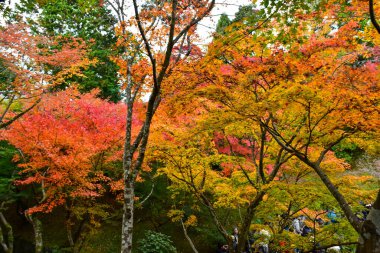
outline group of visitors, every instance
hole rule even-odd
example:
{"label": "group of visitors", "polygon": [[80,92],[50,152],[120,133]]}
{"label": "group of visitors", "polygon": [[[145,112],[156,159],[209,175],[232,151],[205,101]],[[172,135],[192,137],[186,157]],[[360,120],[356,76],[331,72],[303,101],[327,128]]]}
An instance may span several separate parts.
{"label": "group of visitors", "polygon": [[[261,229],[261,230],[249,232],[244,251],[244,253],[269,253],[269,246],[270,232],[264,229]],[[218,245],[217,253],[233,253],[237,252],[237,249],[239,241],[239,234],[238,229],[239,228],[235,227],[231,236],[232,242],[232,249],[230,252],[228,245],[224,245],[220,243]],[[255,245],[255,240],[259,240],[259,242]]]}
{"label": "group of visitors", "polygon": [[[338,223],[339,219],[338,215],[332,210],[326,210],[326,221],[321,218],[317,218],[313,220],[314,224],[313,229],[306,224],[311,222],[307,222],[306,223],[307,219],[305,215],[301,215],[293,219],[286,219],[286,213],[284,216],[280,216],[285,220],[289,221],[284,225],[284,229],[290,232],[292,232],[300,236],[305,237],[312,235],[313,230],[316,226],[321,227],[331,224]],[[278,251],[270,251],[269,244],[271,236],[269,231],[265,229],[258,230],[249,232],[245,247],[243,253],[278,253]],[[232,244],[232,248],[229,248],[228,245],[220,243],[218,245],[217,253],[237,253],[237,249],[239,241],[239,232],[237,227],[235,227],[231,236]],[[340,252],[340,247],[336,246],[325,250],[315,250],[314,253],[319,253]],[[362,219],[366,219],[370,206],[366,206],[368,210],[365,210],[361,213]],[[302,251],[297,248],[288,253],[302,253]],[[281,247],[281,241],[280,244]]]}

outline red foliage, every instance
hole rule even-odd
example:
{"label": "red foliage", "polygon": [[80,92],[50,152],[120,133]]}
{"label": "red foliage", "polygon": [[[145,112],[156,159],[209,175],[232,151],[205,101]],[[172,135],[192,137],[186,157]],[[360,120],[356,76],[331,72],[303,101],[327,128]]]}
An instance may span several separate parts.
{"label": "red foliage", "polygon": [[[40,184],[46,196],[35,196],[42,197],[43,201],[38,205],[28,210],[28,212],[50,212],[55,206],[63,204],[67,199],[90,198],[98,197],[106,190],[105,186],[111,184],[113,180],[104,174],[104,170],[113,170],[107,164],[112,161],[120,160],[124,137],[126,108],[125,104],[121,103],[117,104],[109,103],[95,97],[96,93],[81,95],[76,90],[68,90],[46,96],[41,104],[33,111],[14,123],[4,133],[4,138],[22,152],[23,158],[19,157],[22,179],[17,183],[23,185]],[[135,127],[141,123],[136,119]]]}

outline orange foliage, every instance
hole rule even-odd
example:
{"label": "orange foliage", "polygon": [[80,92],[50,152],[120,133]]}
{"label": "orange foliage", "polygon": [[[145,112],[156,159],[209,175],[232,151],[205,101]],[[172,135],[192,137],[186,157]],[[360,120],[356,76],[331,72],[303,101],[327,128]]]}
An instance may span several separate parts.
{"label": "orange foliage", "polygon": [[[39,204],[28,210],[29,213],[36,212],[50,212],[54,207],[62,204],[68,199],[86,199],[101,196],[107,189],[109,184],[112,189],[117,184],[114,179],[105,175],[107,170],[114,170],[107,164],[121,159],[125,125],[126,106],[122,103],[118,104],[109,103],[95,97],[96,93],[82,95],[75,90],[70,89],[46,96],[38,107],[10,126],[4,133],[3,137],[22,152],[16,158],[21,169],[20,173],[23,178],[16,183],[20,185],[39,184],[43,193]],[[140,124],[137,118],[133,123]]]}

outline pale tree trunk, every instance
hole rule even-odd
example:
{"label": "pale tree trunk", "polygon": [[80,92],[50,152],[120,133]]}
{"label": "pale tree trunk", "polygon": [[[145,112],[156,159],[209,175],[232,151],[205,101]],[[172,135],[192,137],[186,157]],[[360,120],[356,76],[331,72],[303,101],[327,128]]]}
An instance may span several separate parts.
{"label": "pale tree trunk", "polygon": [[183,224],[183,220],[181,218],[181,223],[183,230],[184,234],[190,245],[194,253],[198,253],[198,251],[195,246],[192,240],[188,234],[187,231],[187,229],[184,223]]}
{"label": "pale tree trunk", "polygon": [[[0,243],[5,253],[13,253],[13,248],[14,240],[12,227],[8,222],[2,212],[0,212],[0,219],[1,223],[0,228]],[[3,232],[2,227],[3,226],[4,227],[6,231]],[[6,238],[4,237],[5,235],[6,237]]]}
{"label": "pale tree trunk", "polygon": [[27,214],[26,216],[30,223],[32,224],[34,233],[35,241],[35,253],[42,253],[43,251],[43,245],[42,228],[42,224],[40,220],[34,215],[29,215]]}
{"label": "pale tree trunk", "polygon": [[133,227],[134,209],[134,184],[128,180],[125,184],[124,189],[124,207],[123,211],[122,230],[122,243],[121,252],[124,253],[128,253],[132,252]]}
{"label": "pale tree trunk", "polygon": [[[133,0],[134,17],[139,31],[141,45],[145,48],[145,52],[151,64],[153,88],[147,106],[145,116],[144,123],[133,143],[131,136],[132,130],[133,106],[136,97],[143,83],[134,83],[131,72],[132,70],[131,66],[139,52],[132,53],[129,57],[127,64],[127,77],[126,100],[128,108],[126,127],[126,133],[123,162],[124,180],[124,194],[122,230],[122,238],[121,253],[132,253],[132,247],[133,220],[134,208],[134,185],[136,177],[140,170],[144,160],[152,118],[160,102],[161,85],[168,72],[168,68],[171,63],[173,46],[183,37],[187,36],[187,32],[208,14],[209,14],[215,3],[215,0],[211,0],[204,12],[200,15],[193,18],[188,25],[187,25],[175,35],[177,7],[178,0],[173,0],[170,18],[169,33],[167,37],[167,45],[164,55],[164,59],[161,66],[157,66],[157,60],[153,49],[154,47],[149,40],[146,29],[140,18],[139,9],[137,0]],[[119,21],[124,22],[126,17],[124,11],[124,1],[115,0],[113,5],[111,0],[107,1],[117,14]],[[131,53],[129,49],[125,49],[125,53]],[[177,57],[176,61],[172,65],[179,61],[181,57]],[[135,161],[134,157],[135,154],[139,154]],[[125,25],[122,32],[126,34]],[[186,58],[191,52],[187,51]],[[135,50],[141,50],[140,46]],[[190,45],[188,50],[192,49]]]}
{"label": "pale tree trunk", "polygon": [[370,211],[367,217],[366,222],[365,220],[362,227],[362,231],[360,235],[359,244],[357,248],[357,253],[380,253],[380,190],[379,190],[377,198]]}

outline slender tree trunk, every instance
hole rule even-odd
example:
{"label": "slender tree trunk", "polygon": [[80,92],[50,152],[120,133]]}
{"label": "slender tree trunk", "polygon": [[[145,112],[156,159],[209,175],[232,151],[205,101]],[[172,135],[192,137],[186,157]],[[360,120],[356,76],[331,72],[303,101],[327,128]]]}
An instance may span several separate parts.
{"label": "slender tree trunk", "polygon": [[134,206],[134,186],[133,182],[130,182],[130,180],[126,180],[124,188],[124,204],[122,226],[122,240],[121,253],[131,253],[132,251],[132,238],[133,228]]}
{"label": "slender tree trunk", "polygon": [[363,223],[362,227],[362,231],[360,235],[359,242],[356,252],[359,253],[380,253],[380,190],[379,190],[377,198],[370,211],[365,222]]}
{"label": "slender tree trunk", "polygon": [[[13,253],[13,250],[14,240],[12,227],[8,222],[2,212],[0,212],[0,219],[1,223],[0,227],[0,243],[5,253]],[[6,231],[4,232],[3,233],[2,228],[1,226],[3,226],[4,227]],[[6,234],[6,238],[4,238],[5,232]]]}
{"label": "slender tree trunk", "polygon": [[72,213],[68,207],[66,205],[66,210],[67,212],[65,224],[66,227],[67,237],[70,247],[73,248],[74,246],[74,241],[72,233],[72,223],[71,219],[72,217]]}
{"label": "slender tree trunk", "polygon": [[195,246],[192,240],[189,236],[187,232],[187,229],[183,222],[182,218],[181,220],[181,224],[184,232],[184,234],[190,245],[194,253],[198,253],[198,251]]}
{"label": "slender tree trunk", "polygon": [[74,248],[74,242],[71,229],[71,225],[70,224],[66,224],[67,236],[69,243],[69,244],[71,248]]}
{"label": "slender tree trunk", "polygon": [[75,238],[74,244],[73,253],[79,253],[81,250],[86,241],[87,237],[87,236],[90,232],[90,227],[89,223],[88,225],[86,219],[84,219],[77,233],[76,240]]}
{"label": "slender tree trunk", "polygon": [[40,220],[34,215],[27,215],[27,218],[31,224],[32,224],[35,238],[35,253],[42,253],[43,251],[43,245],[42,228],[42,224]]}
{"label": "slender tree trunk", "polygon": [[373,25],[377,31],[379,34],[380,32],[380,26],[377,21],[376,18],[374,8],[374,2],[373,0],[369,0],[369,8],[370,18]]}

